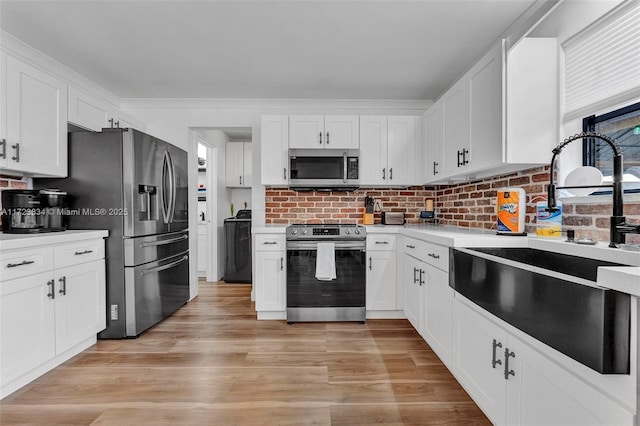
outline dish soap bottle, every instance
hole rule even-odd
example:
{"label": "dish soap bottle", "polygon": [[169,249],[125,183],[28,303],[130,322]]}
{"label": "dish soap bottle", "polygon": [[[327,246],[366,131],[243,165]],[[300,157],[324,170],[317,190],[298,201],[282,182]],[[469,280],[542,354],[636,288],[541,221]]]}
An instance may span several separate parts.
{"label": "dish soap bottle", "polygon": [[526,196],[525,191],[521,188],[508,187],[497,190],[497,233],[505,235],[526,235],[525,228],[525,206]]}

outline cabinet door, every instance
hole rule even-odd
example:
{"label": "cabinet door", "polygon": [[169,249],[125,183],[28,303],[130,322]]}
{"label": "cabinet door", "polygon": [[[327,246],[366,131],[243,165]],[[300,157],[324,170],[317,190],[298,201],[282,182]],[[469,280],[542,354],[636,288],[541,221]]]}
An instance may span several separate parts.
{"label": "cabinet door", "polygon": [[469,79],[463,78],[450,89],[443,96],[441,100],[442,116],[442,126],[441,126],[443,149],[443,176],[451,176],[465,172],[464,166],[461,155],[463,150],[469,151],[470,133]]}
{"label": "cabinet door", "polygon": [[243,187],[252,187],[252,169],[253,165],[252,148],[253,147],[252,143],[243,143]]}
{"label": "cabinet door", "polygon": [[396,256],[395,251],[367,251],[368,262],[366,273],[366,310],[397,310],[396,289]]}
{"label": "cabinet door", "polygon": [[499,43],[471,69],[469,77],[470,117],[470,133],[469,152],[467,156],[469,163],[463,167],[472,170],[477,170],[503,162],[503,89],[504,85],[503,78],[504,60],[503,43]]}
{"label": "cabinet door", "polygon": [[422,316],[424,309],[423,305],[424,301],[423,284],[424,274],[420,272],[425,270],[425,265],[413,257],[404,255],[404,273],[403,278],[404,294],[405,298],[404,303],[404,311],[407,318],[416,330],[422,335],[423,332],[422,327],[423,321]]}
{"label": "cabinet door", "polygon": [[69,86],[68,103],[68,121],[71,123],[89,130],[100,131],[107,126],[108,121],[112,116],[113,107],[107,102],[89,94],[73,86]]}
{"label": "cabinet door", "polygon": [[352,115],[343,116],[341,115],[336,115],[334,116],[325,116],[324,120],[325,142],[325,148],[346,149],[359,149],[359,117]]}
{"label": "cabinet door", "polygon": [[256,287],[256,301],[255,305],[257,311],[286,311],[286,283],[285,279],[286,271],[286,256],[285,252],[277,251],[256,251],[256,258],[255,262],[256,272],[254,279],[254,283]]}
{"label": "cabinet door", "polygon": [[56,270],[55,328],[56,340],[56,354],[60,354],[86,339],[94,336],[106,327],[106,309],[105,264],[104,260],[96,261]]}
{"label": "cabinet door", "polygon": [[3,386],[53,357],[55,353],[54,300],[49,295],[52,287],[46,284],[53,279],[53,273],[47,272],[2,282],[0,286],[0,334],[2,341],[0,348],[0,374]]}
{"label": "cabinet door", "polygon": [[244,161],[243,159],[244,143],[231,142],[233,143],[227,143],[225,149],[225,182],[227,187],[243,187],[243,173]]}
{"label": "cabinet door", "polygon": [[[452,357],[451,362],[452,370],[456,378],[487,416],[495,424],[505,424],[506,384],[504,378],[504,351],[507,345],[507,337],[506,332],[461,302],[456,296],[453,303],[453,328]],[[493,363],[493,359],[498,360],[501,364]],[[493,343],[501,345],[494,348]]]}
{"label": "cabinet door", "polygon": [[261,184],[267,186],[271,185],[278,186],[282,186],[288,184],[288,155],[289,133],[289,119],[287,115],[264,115],[261,120],[261,145],[260,150],[261,172]]}
{"label": "cabinet door", "polygon": [[359,168],[360,178],[360,185],[366,186],[381,185],[387,184],[387,151],[388,143],[387,128],[388,130],[387,116],[360,116],[360,164]]}
{"label": "cabinet door", "polygon": [[513,336],[509,336],[507,347],[511,354],[508,367],[513,373],[506,382],[507,412],[506,425],[556,425],[560,426],[605,425],[634,425],[634,415],[595,389],[540,353]]}
{"label": "cabinet door", "polygon": [[7,62],[7,55],[0,51],[0,101],[0,126],[0,169],[7,169],[9,148],[7,141],[6,124],[7,113],[6,112],[6,102],[7,84],[6,74]]}
{"label": "cabinet door", "polygon": [[320,115],[291,115],[289,118],[289,148],[324,148],[326,141],[324,127],[324,116]]}
{"label": "cabinet door", "polygon": [[443,162],[442,155],[441,118],[442,116],[440,103],[436,103],[426,111],[423,122],[423,144],[424,182],[426,183],[438,180],[442,175]]}
{"label": "cabinet door", "polygon": [[7,149],[7,169],[41,175],[65,177],[67,173],[67,86],[62,82],[10,56],[7,56],[6,71],[6,127]]}
{"label": "cabinet door", "polygon": [[417,117],[413,116],[388,116],[388,141],[387,156],[388,176],[387,183],[393,185],[410,185],[415,184],[414,172],[416,159],[414,155],[415,150]]}
{"label": "cabinet door", "polygon": [[453,294],[453,290],[448,284],[448,273],[426,264],[425,296],[424,337],[427,342],[440,358],[446,366],[450,367],[451,355],[452,312]]}

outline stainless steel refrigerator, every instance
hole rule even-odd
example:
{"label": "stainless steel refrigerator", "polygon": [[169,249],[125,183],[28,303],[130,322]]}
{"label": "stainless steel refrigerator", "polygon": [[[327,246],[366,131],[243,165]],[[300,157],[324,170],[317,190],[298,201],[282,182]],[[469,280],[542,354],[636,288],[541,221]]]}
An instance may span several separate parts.
{"label": "stainless steel refrigerator", "polygon": [[133,129],[103,129],[102,132],[69,132],[69,177],[64,179],[34,179],[34,187],[55,187],[67,191],[70,199],[69,229],[109,229],[109,234],[106,243],[107,286],[107,328],[100,334],[99,338],[116,338],[135,337],[174,312],[189,299],[188,189],[187,153],[169,143]]}

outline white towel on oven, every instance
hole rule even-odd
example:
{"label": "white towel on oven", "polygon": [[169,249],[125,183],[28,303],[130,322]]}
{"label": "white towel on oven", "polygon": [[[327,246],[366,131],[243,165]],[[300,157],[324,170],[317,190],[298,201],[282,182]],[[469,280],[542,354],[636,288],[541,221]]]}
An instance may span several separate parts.
{"label": "white towel on oven", "polygon": [[328,281],[336,279],[335,248],[335,244],[332,242],[319,242],[317,245],[316,272],[315,276],[317,280]]}

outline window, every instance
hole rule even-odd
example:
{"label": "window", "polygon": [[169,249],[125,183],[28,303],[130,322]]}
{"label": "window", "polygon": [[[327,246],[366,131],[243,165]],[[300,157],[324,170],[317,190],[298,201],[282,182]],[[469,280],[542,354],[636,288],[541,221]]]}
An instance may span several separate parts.
{"label": "window", "polygon": [[[640,192],[640,102],[599,116],[591,116],[583,119],[583,131],[594,131],[611,137],[617,144],[623,157],[624,186],[625,192]],[[613,171],[613,151],[606,143],[597,139],[586,139],[583,143],[583,165],[598,167],[607,181],[612,179]]]}

